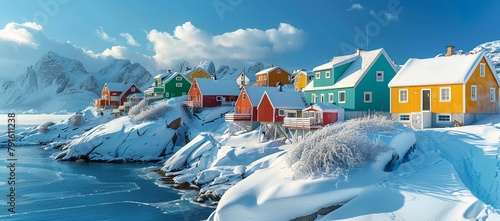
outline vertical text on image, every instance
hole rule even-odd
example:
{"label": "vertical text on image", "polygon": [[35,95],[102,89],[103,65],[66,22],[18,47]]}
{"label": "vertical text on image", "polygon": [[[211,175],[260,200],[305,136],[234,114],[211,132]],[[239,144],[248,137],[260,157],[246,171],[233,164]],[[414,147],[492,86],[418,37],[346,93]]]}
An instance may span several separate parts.
{"label": "vertical text on image", "polygon": [[8,113],[7,126],[7,132],[8,140],[7,147],[8,145],[7,152],[8,155],[7,160],[7,169],[9,175],[7,179],[7,184],[9,185],[7,197],[7,205],[9,205],[8,210],[11,213],[15,213],[16,205],[16,162],[17,162],[15,145],[16,133],[15,135],[16,129],[16,114],[12,112]]}

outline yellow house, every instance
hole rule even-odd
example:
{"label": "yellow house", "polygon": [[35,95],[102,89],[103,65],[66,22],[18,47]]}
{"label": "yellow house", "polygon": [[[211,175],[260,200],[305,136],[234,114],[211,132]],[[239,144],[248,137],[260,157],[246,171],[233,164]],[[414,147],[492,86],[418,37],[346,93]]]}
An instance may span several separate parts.
{"label": "yellow house", "polygon": [[294,77],[293,80],[295,90],[300,92],[309,84],[312,79],[314,75],[314,73],[310,71],[307,71],[301,70],[297,72],[296,72]]}
{"label": "yellow house", "polygon": [[211,75],[201,68],[199,67],[192,69],[182,74],[191,82],[193,82],[195,78],[212,78],[212,75]]}
{"label": "yellow house", "polygon": [[482,52],[473,54],[454,53],[453,46],[448,46],[448,51],[445,56],[423,59],[409,59],[388,85],[391,93],[391,113],[393,120],[401,122],[416,128],[441,127],[463,125],[468,125],[492,115],[497,114],[499,110],[499,91],[500,81],[494,68],[490,61]]}

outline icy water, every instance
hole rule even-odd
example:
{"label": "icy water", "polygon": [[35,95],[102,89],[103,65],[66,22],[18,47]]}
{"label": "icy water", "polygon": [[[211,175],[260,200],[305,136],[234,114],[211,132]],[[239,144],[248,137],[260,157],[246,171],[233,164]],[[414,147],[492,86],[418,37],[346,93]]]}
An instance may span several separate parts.
{"label": "icy water", "polygon": [[52,150],[42,150],[34,145],[29,147],[16,147],[15,176],[15,214],[9,212],[10,200],[7,195],[11,194],[8,179],[11,175],[8,166],[12,161],[8,161],[8,150],[4,147],[0,148],[0,160],[3,164],[0,168],[0,220],[201,220],[206,219],[214,209],[200,206],[181,198],[180,193],[167,187],[161,187],[155,183],[159,176],[151,170],[159,166],[155,164],[122,164],[75,162],[59,162],[52,159],[51,155],[58,151]]}

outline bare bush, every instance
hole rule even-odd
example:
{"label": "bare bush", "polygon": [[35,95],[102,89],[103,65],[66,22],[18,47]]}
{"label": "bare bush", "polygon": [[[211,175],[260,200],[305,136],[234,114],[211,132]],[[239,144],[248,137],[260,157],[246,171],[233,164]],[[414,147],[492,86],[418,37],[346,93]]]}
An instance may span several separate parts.
{"label": "bare bush", "polygon": [[298,178],[304,178],[322,175],[327,175],[335,177],[345,177],[347,180],[347,175],[350,170],[357,168],[369,163],[373,163],[380,154],[389,150],[389,147],[385,145],[378,140],[372,140],[367,136],[367,132],[386,132],[392,130],[394,123],[385,117],[368,117],[366,118],[356,119],[333,125],[320,130],[301,141],[288,154],[287,163],[291,166],[295,176]]}
{"label": "bare bush", "polygon": [[143,110],[147,109],[150,105],[150,104],[154,102],[163,99],[161,98],[146,98],[142,100],[141,100],[138,104],[132,107],[129,111],[129,116],[135,116],[142,112]]}
{"label": "bare bush", "polygon": [[145,121],[153,121],[158,119],[164,116],[172,107],[166,103],[160,103],[153,106],[149,106],[141,111],[141,112],[134,117],[134,120],[138,122]]}
{"label": "bare bush", "polygon": [[39,126],[39,131],[37,132],[45,134],[48,131],[49,127],[55,124],[54,122],[47,122]]}
{"label": "bare bush", "polygon": [[81,125],[84,121],[84,119],[82,115],[80,114],[75,114],[70,117],[70,122],[71,122],[73,126],[77,126]]}

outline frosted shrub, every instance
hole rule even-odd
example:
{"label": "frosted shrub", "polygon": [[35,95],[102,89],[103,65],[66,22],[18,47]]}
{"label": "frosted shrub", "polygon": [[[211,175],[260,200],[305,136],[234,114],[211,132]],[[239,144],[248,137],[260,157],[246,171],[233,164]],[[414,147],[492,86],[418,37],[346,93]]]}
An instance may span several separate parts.
{"label": "frosted shrub", "polygon": [[84,120],[83,116],[80,114],[75,114],[70,117],[70,120],[73,126],[78,126],[82,124]]}
{"label": "frosted shrub", "polygon": [[131,116],[135,116],[142,112],[143,110],[147,109],[150,105],[152,103],[156,101],[161,100],[161,98],[148,98],[141,100],[138,104],[134,106],[130,109],[128,114]]}
{"label": "frosted shrub", "polygon": [[164,102],[160,103],[153,106],[149,106],[141,111],[141,112],[134,117],[134,120],[138,122],[145,121],[153,121],[158,119],[162,117],[172,108],[168,103]]}
{"label": "frosted shrub", "polygon": [[292,169],[296,178],[304,178],[322,175],[329,175],[335,177],[339,177],[344,176],[347,180],[347,173],[351,170],[362,166],[374,162],[379,154],[390,149],[378,140],[372,140],[367,136],[366,132],[386,132],[393,128],[393,122],[386,118],[374,117],[367,117],[369,118],[356,119],[333,125],[318,131],[298,143],[288,154],[287,162]]}
{"label": "frosted shrub", "polygon": [[44,134],[48,131],[49,127],[55,124],[54,122],[47,122],[45,123],[41,125],[40,125],[39,129],[39,133],[43,133]]}

